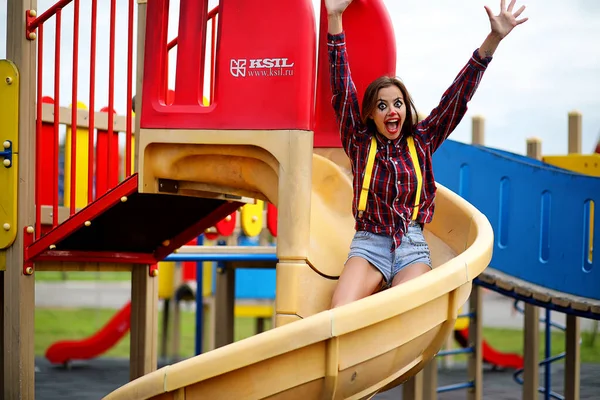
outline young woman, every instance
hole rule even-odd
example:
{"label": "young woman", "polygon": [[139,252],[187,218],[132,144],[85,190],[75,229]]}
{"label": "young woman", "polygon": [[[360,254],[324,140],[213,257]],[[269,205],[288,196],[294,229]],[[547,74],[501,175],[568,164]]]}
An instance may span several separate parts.
{"label": "young woman", "polygon": [[[417,124],[417,113],[410,95],[403,83],[393,77],[380,77],[367,87],[360,109],[347,57],[341,16],[352,0],[325,0],[328,16],[328,47],[333,98],[332,103],[339,123],[342,145],[352,164],[354,193],[353,210],[356,221],[356,233],[351,244],[349,254],[332,299],[332,308],[366,297],[381,289],[398,285],[425,273],[432,268],[428,246],[423,235],[423,224],[430,222],[433,216],[436,187],[432,170],[432,155],[456,127],[467,110],[467,104],[471,99],[498,45],[517,26],[528,19],[517,19],[524,10],[524,5],[514,12],[515,0],[505,7],[505,0],[501,0],[501,13],[495,17],[489,7],[485,7],[491,26],[491,31],[443,95],[439,104],[425,119]],[[371,168],[367,168],[370,154],[372,158]]]}

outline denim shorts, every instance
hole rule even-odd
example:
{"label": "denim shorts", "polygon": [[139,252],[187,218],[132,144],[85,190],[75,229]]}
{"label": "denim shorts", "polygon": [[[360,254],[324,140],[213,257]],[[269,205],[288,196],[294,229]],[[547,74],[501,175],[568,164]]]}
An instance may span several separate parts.
{"label": "denim shorts", "polygon": [[389,287],[396,274],[404,268],[415,263],[423,263],[432,268],[429,248],[423,234],[422,229],[418,224],[411,223],[401,242],[400,246],[393,252],[390,251],[392,244],[392,237],[386,235],[373,233],[365,231],[357,231],[351,243],[348,259],[356,256],[365,259],[382,273],[384,280],[384,287]]}

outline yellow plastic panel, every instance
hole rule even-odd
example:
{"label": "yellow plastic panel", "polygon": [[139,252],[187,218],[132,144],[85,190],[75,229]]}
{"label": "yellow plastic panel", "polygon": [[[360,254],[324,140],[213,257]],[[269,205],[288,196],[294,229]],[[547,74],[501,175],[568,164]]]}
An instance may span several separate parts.
{"label": "yellow plastic panel", "polygon": [[[85,207],[88,203],[88,169],[89,159],[88,151],[89,145],[88,130],[80,128],[76,130],[76,183],[76,207],[81,208]],[[69,125],[66,130],[65,153],[65,166],[64,171],[65,175],[64,186],[64,200],[65,206],[70,206],[71,202],[70,196],[71,184],[71,141],[72,129]],[[77,101],[77,108],[87,110],[87,106],[83,102]]]}
{"label": "yellow plastic panel", "polygon": [[248,204],[244,205],[241,209],[241,223],[242,229],[245,235],[251,237],[258,236],[262,230],[263,224],[263,217],[264,201],[260,200],[256,200],[256,204]]}
{"label": "yellow plastic panel", "polygon": [[0,271],[5,271],[6,269],[6,252],[1,250],[0,251]]}
{"label": "yellow plastic panel", "polygon": [[589,155],[575,154],[559,156],[546,156],[541,159],[548,164],[582,174],[598,177],[600,177],[600,154],[591,154]]}
{"label": "yellow plastic panel", "polygon": [[7,60],[0,60],[0,152],[5,150],[4,142],[9,142],[12,153],[12,160],[8,167],[4,164],[5,159],[0,160],[0,249],[8,248],[15,240],[17,232],[17,195],[18,173],[18,115],[19,93],[19,75],[15,64]]}
{"label": "yellow plastic panel", "polygon": [[174,291],[174,282],[176,266],[176,262],[159,262],[158,265],[159,274],[158,277],[158,295],[160,299],[169,299],[173,297]]}

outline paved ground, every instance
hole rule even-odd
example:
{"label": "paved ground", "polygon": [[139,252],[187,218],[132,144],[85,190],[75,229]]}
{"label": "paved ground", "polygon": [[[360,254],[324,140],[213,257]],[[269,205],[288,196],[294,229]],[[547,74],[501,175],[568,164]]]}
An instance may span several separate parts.
{"label": "paved ground", "polygon": [[[120,359],[101,358],[85,362],[74,363],[70,370],[50,365],[45,359],[40,358],[36,360],[36,399],[43,400],[75,400],[99,399],[127,382],[129,370],[128,361]],[[511,371],[496,371],[486,370],[484,374],[483,398],[494,400],[516,400],[521,399],[521,386],[514,382]],[[600,365],[581,365],[581,400],[600,399]],[[440,371],[439,378],[439,386],[463,382],[467,379],[466,369],[460,364],[446,371]],[[563,387],[563,370],[562,365],[554,365],[552,373],[553,383],[553,390],[562,393]],[[377,395],[374,400],[402,400],[402,389],[398,387],[388,392]],[[438,400],[463,400],[467,397],[465,389],[453,392],[442,393],[438,395]],[[543,384],[543,376],[539,383]]]}

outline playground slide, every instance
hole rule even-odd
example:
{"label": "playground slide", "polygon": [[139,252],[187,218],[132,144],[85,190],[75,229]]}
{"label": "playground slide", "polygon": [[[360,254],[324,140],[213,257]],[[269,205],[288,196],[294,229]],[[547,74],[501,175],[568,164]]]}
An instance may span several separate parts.
{"label": "playground slide", "polygon": [[[293,281],[284,292],[298,294],[297,319],[252,337],[160,369],[135,380],[107,395],[105,399],[196,399],[294,399],[298,398],[345,399],[365,399],[402,383],[417,373],[434,357],[453,330],[459,309],[469,296],[473,279],[485,269],[491,257],[493,234],[490,224],[484,216],[460,197],[440,186],[438,190],[436,217],[426,228],[425,235],[431,248],[434,270],[407,283],[333,310],[328,310],[329,301],[345,259],[353,232],[353,222],[350,211],[352,190],[350,178],[336,165],[323,157],[313,155],[309,268],[298,269],[299,264],[278,263],[277,284]],[[289,300],[283,296],[277,299],[279,313],[285,312]],[[285,280],[287,273],[295,275],[295,280]]]}
{"label": "playground slide", "polygon": [[[498,351],[492,347],[484,340],[482,342],[483,361],[488,364],[492,365],[493,367],[515,369],[523,368],[523,359],[520,355],[512,353],[504,353]],[[459,330],[455,330],[455,338],[462,348],[468,347],[468,328]]]}
{"label": "playground slide", "polygon": [[58,364],[63,364],[73,360],[84,360],[94,358],[107,351],[112,347],[128,332],[130,325],[131,304],[128,302],[118,313],[114,315],[104,327],[92,336],[81,340],[70,340],[60,341],[53,344],[47,349],[45,356],[51,363]]}

